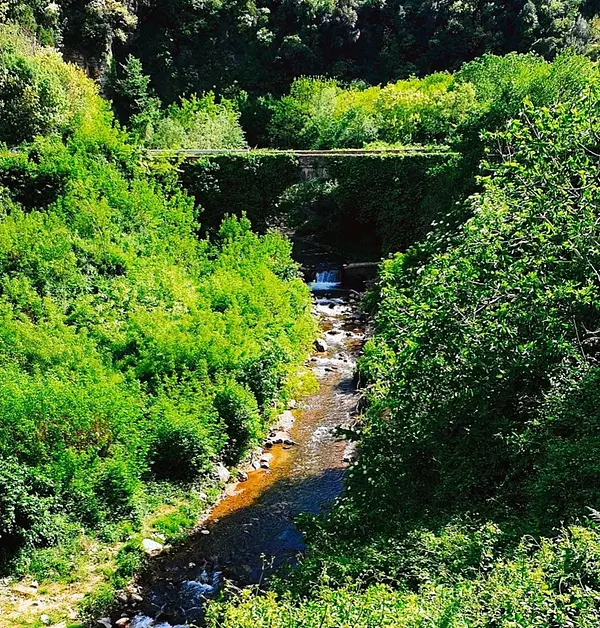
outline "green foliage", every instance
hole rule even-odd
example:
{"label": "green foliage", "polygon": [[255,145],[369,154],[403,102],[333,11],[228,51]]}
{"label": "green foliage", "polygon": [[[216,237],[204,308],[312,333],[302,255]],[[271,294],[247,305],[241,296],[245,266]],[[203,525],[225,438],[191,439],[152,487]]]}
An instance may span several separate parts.
{"label": "green foliage", "polygon": [[154,96],[150,84],[150,77],[144,74],[140,60],[130,55],[118,72],[114,62],[111,68],[107,87],[117,114],[122,122],[129,125],[137,141],[150,148],[161,149],[193,148],[198,149],[237,149],[246,147],[244,133],[239,124],[240,114],[233,102],[224,98],[217,103],[213,92],[209,92],[200,98],[194,95],[189,98],[181,98],[178,104],[173,103],[165,111],[161,110],[160,100]]}
{"label": "green foliage", "polygon": [[274,146],[289,148],[321,149],[363,147],[377,141],[402,145],[420,143],[448,142],[452,137],[454,130],[468,119],[476,105],[474,89],[467,83],[456,84],[450,74],[435,74],[422,79],[413,79],[391,83],[384,87],[365,87],[359,84],[344,90],[336,80],[299,78],[292,85],[289,94],[272,104],[273,112],[269,127],[270,140]]}
{"label": "green foliage", "polygon": [[[4,558],[18,550],[56,541],[55,516],[91,528],[121,519],[135,520],[144,502],[146,483],[154,477],[188,481],[210,470],[219,458],[230,462],[259,434],[288,377],[305,358],[315,333],[310,313],[310,297],[290,256],[290,245],[275,231],[260,237],[252,233],[246,219],[227,219],[214,242],[197,239],[196,211],[190,198],[180,192],[174,167],[157,164],[156,175],[142,163],[125,135],[114,128],[94,90],[78,71],[51,55],[52,66],[82,86],[81,94],[92,104],[86,112],[67,110],[70,129],[66,137],[40,137],[14,151],[0,152],[0,453],[1,549]],[[22,46],[16,52],[27,64],[43,53]],[[269,396],[256,385],[257,363],[268,386]]]}
{"label": "green foliage", "polygon": [[23,141],[31,140],[38,135],[68,132],[84,118],[98,116],[106,106],[97,96],[95,87],[89,82],[73,67],[63,63],[59,55],[51,49],[43,48],[24,36],[14,27],[1,26],[0,31],[0,108],[3,122],[0,134],[0,140],[13,146]]}
{"label": "green foliage", "polygon": [[262,231],[275,223],[279,212],[279,199],[286,189],[300,180],[301,172],[296,158],[292,155],[272,154],[266,151],[243,155],[212,156],[186,162],[182,165],[181,182],[184,187],[194,198],[201,211],[199,222],[203,231],[214,231],[219,228],[225,212],[238,216],[245,214],[251,222],[254,229]]}
{"label": "green foliage", "polygon": [[[370,501],[380,490],[395,505],[401,494],[404,512],[430,504],[445,508],[462,500],[473,503],[492,498],[524,509],[531,505],[523,489],[523,478],[532,474],[539,461],[536,444],[540,430],[548,437],[553,414],[546,409],[548,394],[553,399],[567,381],[580,379],[594,365],[589,351],[581,344],[586,332],[597,328],[595,256],[595,194],[593,155],[583,147],[594,144],[597,90],[592,86],[576,104],[566,103],[551,108],[533,109],[494,139],[502,146],[501,161],[485,181],[483,194],[474,200],[474,216],[461,227],[446,249],[437,252],[434,239],[426,257],[419,249],[386,262],[382,274],[377,335],[367,348],[362,370],[373,382],[371,419],[363,444],[371,468],[355,471],[357,499]],[[383,476],[374,484],[372,468],[378,468]],[[578,441],[583,457],[588,444],[584,438]],[[593,415],[585,419],[580,413],[578,420],[593,425]],[[399,444],[393,439],[394,432],[406,435]],[[557,445],[567,436],[556,430]],[[595,473],[588,467],[579,467],[583,474]],[[598,497],[587,493],[593,507]],[[418,504],[407,496],[419,494]],[[574,427],[573,439],[580,439]]]}
{"label": "green foliage", "polygon": [[[138,25],[136,35],[120,54],[122,60],[131,52],[143,61],[162,100],[172,102],[184,94],[213,90],[223,95],[245,89],[252,96],[283,93],[295,79],[301,76],[321,76],[349,81],[358,79],[374,85],[442,71],[456,71],[462,64],[486,53],[535,52],[551,60],[564,48],[571,47],[581,53],[597,51],[598,27],[593,18],[599,12],[595,0],[513,0],[503,3],[501,11],[493,0],[463,0],[459,2],[423,2],[419,0],[394,0],[384,3],[356,0],[307,1],[291,5],[271,2],[224,3],[215,1],[200,3],[190,0],[169,0],[141,3],[137,9]],[[359,112],[352,120],[353,137],[369,135],[372,131],[370,118]],[[291,108],[287,112],[294,116],[298,112]]]}
{"label": "green foliage", "polygon": [[[220,604],[209,609],[208,626],[213,627],[232,628],[269,627],[281,628],[357,626],[363,628],[387,627],[392,628],[466,626],[483,628],[492,625],[507,628],[514,626],[577,626],[591,628],[598,623],[597,595],[600,584],[598,567],[600,540],[597,529],[574,527],[563,531],[555,539],[543,538],[538,542],[526,536],[507,556],[476,570],[468,570],[470,556],[459,548],[453,559],[456,573],[451,579],[433,569],[414,591],[402,586],[394,588],[381,584],[345,584],[336,589],[316,582],[310,597],[295,598],[291,594],[254,596],[246,590],[235,603]],[[461,537],[443,532],[438,536],[432,535],[428,542],[416,547],[410,558],[419,561],[424,553],[434,566],[437,560],[446,561],[449,554],[447,543],[460,543]]]}
{"label": "green foliage", "polygon": [[54,488],[49,480],[31,470],[24,468],[14,459],[0,459],[0,535],[2,551],[4,555],[20,545],[32,546],[37,545],[43,545],[56,540],[57,532],[53,525],[52,513],[56,505]]}
{"label": "green foliage", "polygon": [[121,72],[118,74],[114,61],[110,68],[107,84],[107,90],[113,101],[113,107],[119,118],[124,122],[131,120],[135,129],[143,130],[159,116],[160,101],[151,95],[150,82],[150,77],[144,74],[141,62],[130,54],[122,65]]}
{"label": "green foliage", "polygon": [[214,405],[222,422],[224,423],[227,435],[226,459],[228,463],[233,463],[245,453],[250,445],[257,445],[264,434],[265,427],[260,414],[256,396],[246,388],[234,382],[225,384],[215,395]]}
{"label": "green foliage", "polygon": [[239,123],[239,114],[232,101],[221,99],[217,104],[213,93],[209,92],[201,98],[194,96],[188,99],[181,99],[180,103],[170,105],[166,112],[166,116],[157,122],[148,141],[148,145],[153,148],[236,149],[245,148],[246,144],[243,131]]}

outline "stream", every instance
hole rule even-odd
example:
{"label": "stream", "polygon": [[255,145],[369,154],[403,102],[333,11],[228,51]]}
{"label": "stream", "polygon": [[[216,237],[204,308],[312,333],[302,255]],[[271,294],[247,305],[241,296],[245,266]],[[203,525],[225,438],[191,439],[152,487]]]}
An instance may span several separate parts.
{"label": "stream", "polygon": [[317,514],[327,509],[341,492],[344,472],[355,456],[353,446],[337,434],[337,427],[350,426],[355,415],[358,398],[354,378],[356,362],[364,343],[365,321],[358,309],[356,292],[340,289],[339,277],[334,271],[326,270],[317,274],[313,283],[314,309],[322,330],[321,339],[315,343],[315,352],[307,363],[318,379],[320,390],[281,414],[271,434],[269,445],[247,470],[247,480],[227,485],[223,499],[214,506],[208,517],[185,544],[155,558],[122,611],[114,619],[115,625],[132,628],[170,628],[202,623],[205,605],[223,589],[263,583],[275,569],[287,564],[294,565],[306,549],[302,536],[293,521],[301,513]]}

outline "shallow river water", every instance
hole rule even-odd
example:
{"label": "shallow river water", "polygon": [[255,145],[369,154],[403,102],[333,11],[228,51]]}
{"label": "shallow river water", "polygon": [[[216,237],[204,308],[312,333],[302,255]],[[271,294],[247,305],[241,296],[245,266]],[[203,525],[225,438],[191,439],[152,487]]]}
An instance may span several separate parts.
{"label": "shallow river water", "polygon": [[314,310],[320,321],[325,346],[319,347],[308,363],[319,381],[319,391],[298,404],[296,408],[281,415],[283,426],[295,444],[278,444],[265,451],[271,454],[268,469],[250,469],[246,481],[228,486],[225,497],[216,505],[200,529],[181,547],[156,559],[142,582],[135,610],[128,607],[122,615],[134,616],[130,628],[162,628],[201,622],[204,605],[217,594],[227,580],[238,586],[262,583],[273,570],[287,563],[293,564],[305,550],[303,539],[294,522],[298,514],[305,512],[316,514],[329,507],[341,491],[344,471],[353,457],[352,447],[336,434],[337,428],[351,424],[356,411],[357,393],[354,379],[355,365],[364,340],[364,325],[352,296],[340,292],[341,296],[315,297]]}

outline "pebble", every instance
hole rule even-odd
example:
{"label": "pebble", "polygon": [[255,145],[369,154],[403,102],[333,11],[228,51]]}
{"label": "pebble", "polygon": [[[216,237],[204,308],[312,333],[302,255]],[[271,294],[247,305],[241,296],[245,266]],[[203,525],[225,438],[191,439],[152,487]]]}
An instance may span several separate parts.
{"label": "pebble", "polygon": [[276,444],[289,445],[296,445],[295,441],[283,430],[279,430],[271,433],[265,444],[266,447],[271,447]]}

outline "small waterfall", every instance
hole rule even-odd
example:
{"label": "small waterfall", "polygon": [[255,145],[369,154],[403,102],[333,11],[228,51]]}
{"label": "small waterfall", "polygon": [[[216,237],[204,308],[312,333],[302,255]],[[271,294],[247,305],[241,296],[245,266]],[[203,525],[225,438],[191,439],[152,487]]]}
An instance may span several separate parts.
{"label": "small waterfall", "polygon": [[323,291],[333,289],[339,287],[341,284],[341,272],[339,268],[330,269],[332,268],[316,272],[315,279],[310,285],[311,290],[316,291]]}

